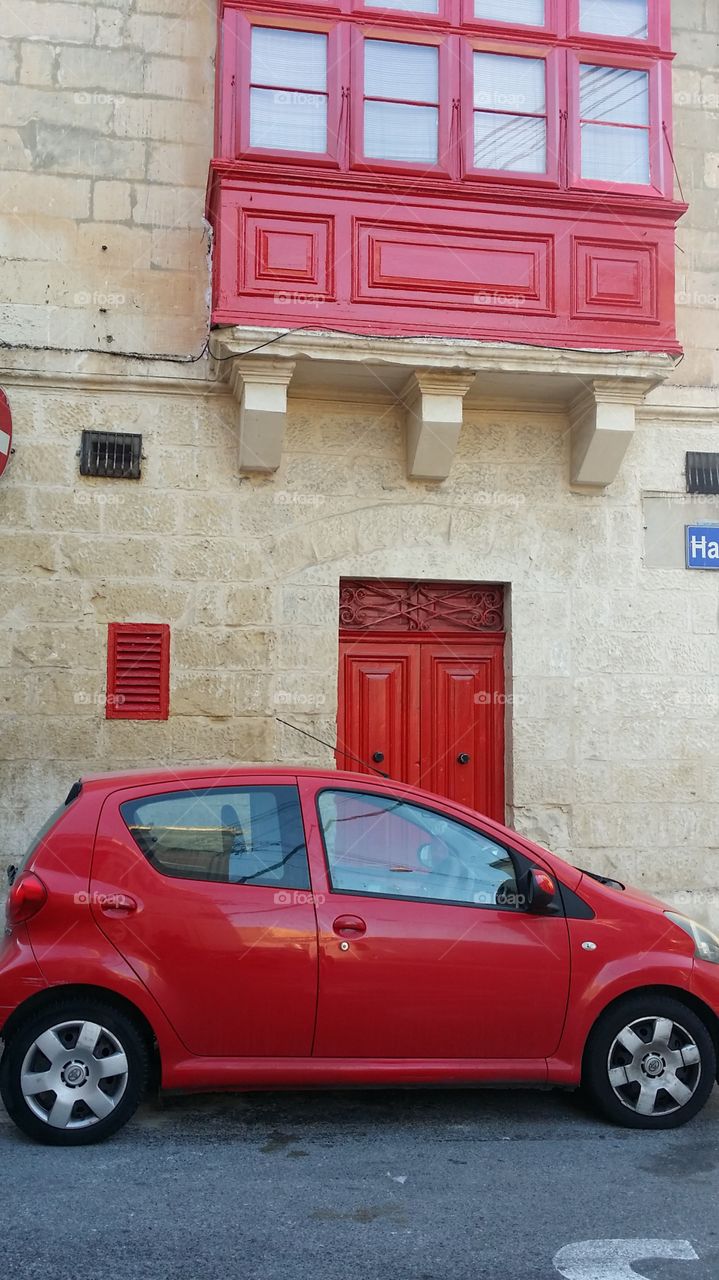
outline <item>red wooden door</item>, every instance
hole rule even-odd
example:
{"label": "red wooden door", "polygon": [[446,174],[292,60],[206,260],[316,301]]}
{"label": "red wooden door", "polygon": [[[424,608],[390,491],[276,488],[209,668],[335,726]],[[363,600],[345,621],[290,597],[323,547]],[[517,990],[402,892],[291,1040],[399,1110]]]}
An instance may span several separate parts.
{"label": "red wooden door", "polygon": [[395,780],[419,786],[462,803],[497,820],[504,821],[504,700],[502,606],[501,588],[476,588],[451,584],[361,583],[342,583],[337,765],[349,770],[378,768]]}
{"label": "red wooden door", "polygon": [[451,642],[421,644],[420,753],[421,767],[420,786],[502,821],[504,817],[503,790],[503,743],[504,739],[503,642],[489,637],[463,638],[461,645],[455,636]]}
{"label": "red wooden door", "polygon": [[419,736],[420,654],[417,647],[403,639],[346,639],[341,640],[339,678],[339,704],[345,714],[340,718],[338,768],[360,769],[359,761],[372,765],[389,776],[416,785],[420,784]]}

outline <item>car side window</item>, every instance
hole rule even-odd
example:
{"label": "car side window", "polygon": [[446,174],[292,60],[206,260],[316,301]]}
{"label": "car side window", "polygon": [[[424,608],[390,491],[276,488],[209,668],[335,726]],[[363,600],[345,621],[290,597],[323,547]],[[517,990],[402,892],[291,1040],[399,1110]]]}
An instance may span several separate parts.
{"label": "car side window", "polygon": [[524,905],[513,860],[507,849],[479,832],[436,811],[381,795],[339,790],[325,790],[317,800],[332,889],[339,892],[517,909]]}
{"label": "car side window", "polygon": [[126,802],[120,806],[120,812],[134,840],[153,867],[163,875],[176,878],[300,889],[310,889],[308,865],[298,792],[292,785],[194,789],[168,792]]}

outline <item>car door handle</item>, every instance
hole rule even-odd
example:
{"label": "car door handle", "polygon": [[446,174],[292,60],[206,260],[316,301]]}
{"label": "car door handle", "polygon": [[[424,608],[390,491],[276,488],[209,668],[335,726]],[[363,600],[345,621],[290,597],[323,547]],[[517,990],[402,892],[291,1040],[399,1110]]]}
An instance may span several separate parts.
{"label": "car door handle", "polygon": [[99,903],[100,909],[106,916],[115,917],[124,917],[137,911],[139,905],[137,901],[129,895],[119,893],[115,894],[100,895]]}
{"label": "car door handle", "polygon": [[366,931],[366,922],[360,917],[352,915],[341,915],[336,918],[333,923],[333,931],[338,935],[342,937],[356,935],[363,935]]}

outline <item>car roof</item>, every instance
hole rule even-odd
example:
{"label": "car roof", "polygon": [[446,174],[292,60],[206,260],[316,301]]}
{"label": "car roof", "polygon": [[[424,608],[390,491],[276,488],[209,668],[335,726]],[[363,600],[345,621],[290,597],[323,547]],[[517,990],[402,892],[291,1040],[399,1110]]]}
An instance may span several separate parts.
{"label": "car roof", "polygon": [[153,768],[83,775],[72,790],[100,793],[107,795],[122,789],[148,786],[171,787],[187,783],[227,781],[228,785],[246,778],[287,779],[312,778],[325,781],[334,786],[342,783],[398,790],[420,802],[424,800],[472,817],[483,816],[466,806],[418,786],[375,773],[303,766],[260,764],[252,765],[219,764],[211,765]]}
{"label": "car roof", "polygon": [[185,783],[222,780],[230,784],[246,778],[294,779],[309,778],[325,780],[334,787],[344,782],[365,787],[389,788],[401,792],[420,803],[424,801],[473,820],[478,817],[499,831],[503,829],[497,822],[460,803],[416,785],[374,773],[302,766],[264,764],[240,765],[219,763],[211,765],[154,768],[115,772],[83,775],[71,792],[76,789],[108,795],[121,789],[154,786],[170,788]]}
{"label": "car roof", "polygon": [[404,787],[409,785],[379,775],[352,771],[337,770],[329,766],[325,768],[272,764],[242,765],[219,763],[210,766],[206,765],[139,769],[125,771],[83,774],[81,780],[83,788],[114,790],[126,786],[136,786],[172,783],[182,783],[186,781],[225,778],[233,780],[256,775],[284,777],[315,777],[367,782],[370,778],[373,783]]}

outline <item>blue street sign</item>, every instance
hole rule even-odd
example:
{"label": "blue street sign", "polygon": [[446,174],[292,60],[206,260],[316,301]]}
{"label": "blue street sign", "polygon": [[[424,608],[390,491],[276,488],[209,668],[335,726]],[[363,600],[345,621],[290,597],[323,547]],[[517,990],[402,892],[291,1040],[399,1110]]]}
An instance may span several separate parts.
{"label": "blue street sign", "polygon": [[719,570],[719,524],[686,526],[686,564],[688,569]]}

